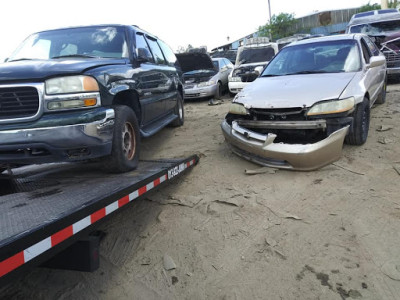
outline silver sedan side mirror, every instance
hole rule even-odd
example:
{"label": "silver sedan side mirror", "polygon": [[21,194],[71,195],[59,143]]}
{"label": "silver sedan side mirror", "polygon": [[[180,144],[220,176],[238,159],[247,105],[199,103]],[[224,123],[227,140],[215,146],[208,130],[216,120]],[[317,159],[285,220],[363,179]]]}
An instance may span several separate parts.
{"label": "silver sedan side mirror", "polygon": [[370,61],[367,67],[370,68],[372,68],[383,65],[384,64],[386,60],[385,57],[381,56],[372,56],[370,59]]}

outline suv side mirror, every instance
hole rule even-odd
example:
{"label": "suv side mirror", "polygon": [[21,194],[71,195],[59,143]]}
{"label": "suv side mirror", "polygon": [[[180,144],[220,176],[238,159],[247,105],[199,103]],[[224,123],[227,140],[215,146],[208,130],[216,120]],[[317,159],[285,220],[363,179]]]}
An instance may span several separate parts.
{"label": "suv side mirror", "polygon": [[372,68],[383,65],[384,64],[386,59],[384,58],[386,57],[380,56],[372,56],[370,59],[369,65],[366,67],[371,68]]}
{"label": "suv side mirror", "polygon": [[152,61],[152,55],[148,49],[144,48],[137,48],[137,58],[138,62],[143,63]]}

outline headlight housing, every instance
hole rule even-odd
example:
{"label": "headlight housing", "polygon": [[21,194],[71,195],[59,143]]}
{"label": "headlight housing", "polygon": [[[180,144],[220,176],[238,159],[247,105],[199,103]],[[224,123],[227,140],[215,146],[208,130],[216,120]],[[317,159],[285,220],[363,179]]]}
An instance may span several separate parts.
{"label": "headlight housing", "polygon": [[318,103],[313,106],[308,110],[307,115],[308,116],[322,115],[329,114],[336,114],[348,111],[354,108],[355,102],[354,96],[346,99],[339,100],[327,101]]}
{"label": "headlight housing", "polygon": [[198,87],[202,87],[214,85],[216,84],[216,81],[214,80],[210,80],[208,81],[199,83],[198,86]]}
{"label": "headlight housing", "polygon": [[249,113],[247,109],[241,104],[235,103],[231,103],[229,110],[229,113],[239,115],[248,115]]}
{"label": "headlight housing", "polygon": [[45,81],[45,89],[47,95],[66,94],[71,93],[94,92],[99,92],[99,87],[97,81],[93,77],[81,75],[76,76],[69,76],[52,78]]}

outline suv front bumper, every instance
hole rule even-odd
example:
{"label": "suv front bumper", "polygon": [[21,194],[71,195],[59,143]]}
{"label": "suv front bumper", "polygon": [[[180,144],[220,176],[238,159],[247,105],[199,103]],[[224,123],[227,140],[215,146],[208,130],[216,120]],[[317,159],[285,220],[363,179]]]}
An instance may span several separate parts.
{"label": "suv front bumper", "polygon": [[32,123],[26,124],[13,124],[9,126],[0,126],[0,164],[28,164],[54,162],[77,161],[109,155],[111,152],[115,113],[113,109],[100,107],[91,110],[62,113],[57,113],[45,115],[40,119]]}
{"label": "suv front bumper", "polygon": [[318,142],[311,144],[296,144],[274,143],[275,134],[263,135],[239,126],[234,120],[231,127],[225,119],[221,125],[222,130],[226,140],[230,145],[233,152],[238,155],[246,159],[265,166],[285,169],[289,169],[306,171],[320,168],[339,159],[341,155],[344,139],[349,129],[348,125],[334,132],[324,139]]}

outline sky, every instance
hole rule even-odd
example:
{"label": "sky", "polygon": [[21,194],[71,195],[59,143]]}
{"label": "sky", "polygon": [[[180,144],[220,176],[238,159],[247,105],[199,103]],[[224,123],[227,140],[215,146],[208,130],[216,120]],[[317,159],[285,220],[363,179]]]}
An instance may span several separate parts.
{"label": "sky", "polygon": [[[199,0],[195,1],[173,0],[156,0],[138,1],[114,0],[108,1],[76,0],[59,1],[49,0],[7,0],[2,2],[2,16],[0,20],[0,35],[2,39],[0,50],[0,62],[11,54],[16,47],[30,34],[39,31],[64,27],[84,25],[103,24],[134,24],[157,36],[168,44],[175,51],[181,46],[185,48],[190,44],[195,47],[206,46],[209,50],[227,43],[236,40],[256,31],[260,25],[264,25],[269,21],[268,0]],[[294,13],[296,18],[318,11],[357,7],[369,3],[381,2],[378,0],[270,0],[272,15],[282,13]]]}

